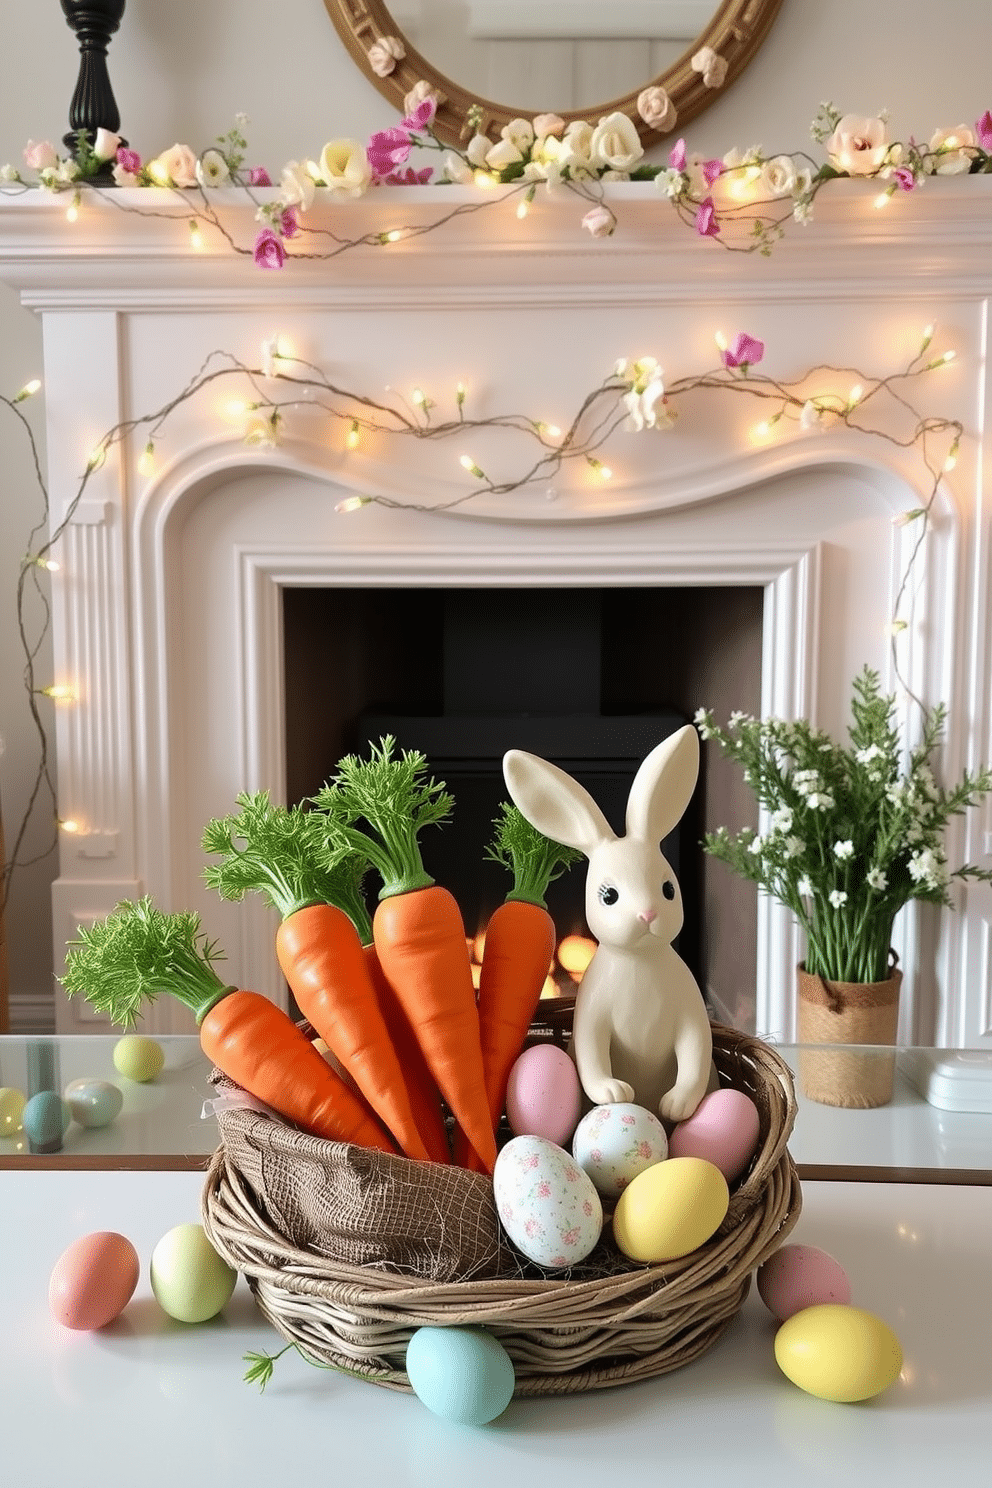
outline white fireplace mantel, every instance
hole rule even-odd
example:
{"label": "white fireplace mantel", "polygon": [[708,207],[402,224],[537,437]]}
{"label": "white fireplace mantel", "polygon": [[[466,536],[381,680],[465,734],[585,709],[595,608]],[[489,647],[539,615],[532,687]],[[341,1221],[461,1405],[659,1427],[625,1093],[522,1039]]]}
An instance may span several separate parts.
{"label": "white fireplace mantel", "polygon": [[[448,515],[422,510],[471,491],[454,443],[378,439],[350,454],[305,401],[287,411],[279,449],[248,448],[217,394],[180,405],[156,436],[157,472],[139,475],[144,429],[96,469],[61,541],[52,605],[55,674],[78,688],[79,704],[57,715],[60,810],[84,828],[63,842],[54,902],[56,966],[77,925],[145,892],[169,908],[195,908],[227,949],[233,978],[280,998],[267,910],[220,904],[203,889],[199,832],[243,790],[285,791],[280,597],[286,585],[760,585],[764,591],[762,711],[843,729],[851,676],[867,661],[893,685],[887,626],[915,533],[892,520],[927,493],[914,451],[846,429],[752,438],[757,415],[742,399],[687,400],[673,431],[614,436],[608,489],[584,466],[498,498],[471,497]],[[539,192],[525,221],[516,218],[517,195],[454,188],[380,188],[361,200],[313,210],[307,224],[347,240],[403,228],[405,237],[263,271],[200,217],[205,246],[195,249],[188,229],[201,198],[157,191],[86,193],[77,223],[66,224],[64,200],[35,192],[0,200],[0,274],[43,319],[48,462],[53,527],[74,499],[88,455],[110,428],[160,409],[218,352],[257,367],[262,342],[277,332],[340,386],[384,400],[422,386],[451,418],[456,384],[467,385],[466,417],[519,412],[562,425],[621,357],[657,356],[670,380],[715,366],[714,333],[747,330],[767,344],[763,369],[788,381],[821,364],[881,377],[911,361],[926,323],[956,359],[913,393],[926,412],[964,424],[957,468],[942,481],[899,639],[901,670],[925,702],[947,701],[952,721],[944,762],[949,775],[992,758],[991,395],[986,361],[992,268],[992,178],[949,178],[876,207],[874,183],[835,182],[818,197],[812,225],[792,226],[767,259],[697,239],[649,184],[607,187],[619,224],[613,238],[594,241],[579,226],[587,202]],[[975,1045],[992,1040],[992,895],[983,885],[958,894],[954,914],[901,916],[899,948],[907,973],[901,1034],[915,1041]],[[795,930],[772,904],[759,905],[758,1032],[791,1038]],[[247,195],[228,190],[210,197],[232,243],[248,251],[259,226]],[[947,845],[955,860],[987,861],[992,821],[979,811],[954,826]],[[491,473],[519,455],[489,430],[474,432],[470,452]],[[391,499],[345,516],[334,507],[355,491]],[[87,1010],[59,1006],[60,1028],[87,1027]],[[161,1031],[189,1026],[164,1006],[148,1022]]]}

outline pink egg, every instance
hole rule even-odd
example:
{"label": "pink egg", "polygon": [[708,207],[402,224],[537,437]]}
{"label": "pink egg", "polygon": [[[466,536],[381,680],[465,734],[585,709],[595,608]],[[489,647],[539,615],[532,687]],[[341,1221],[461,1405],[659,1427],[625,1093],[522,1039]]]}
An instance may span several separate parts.
{"label": "pink egg", "polygon": [[539,1136],[559,1146],[568,1144],[581,1115],[582,1092],[575,1065],[563,1049],[555,1044],[534,1044],[518,1057],[511,1069],[507,1085],[506,1106],[507,1119],[515,1136]]}
{"label": "pink egg", "polygon": [[757,1287],[759,1295],[771,1312],[783,1322],[806,1308],[822,1304],[850,1304],[851,1290],[846,1273],[834,1257],[817,1247],[801,1244],[786,1244],[779,1248],[757,1271]]}
{"label": "pink egg", "polygon": [[733,1088],[722,1087],[704,1096],[693,1115],[674,1128],[669,1141],[669,1156],[700,1156],[718,1167],[730,1185],[747,1167],[758,1145],[760,1121],[758,1111],[753,1101],[743,1092]]}
{"label": "pink egg", "polygon": [[59,1323],[71,1329],[90,1331],[104,1326],[118,1316],[130,1300],[139,1279],[140,1265],[135,1247],[126,1237],[115,1232],[95,1232],[81,1237],[66,1249],[54,1266],[49,1285],[49,1303],[52,1314]]}

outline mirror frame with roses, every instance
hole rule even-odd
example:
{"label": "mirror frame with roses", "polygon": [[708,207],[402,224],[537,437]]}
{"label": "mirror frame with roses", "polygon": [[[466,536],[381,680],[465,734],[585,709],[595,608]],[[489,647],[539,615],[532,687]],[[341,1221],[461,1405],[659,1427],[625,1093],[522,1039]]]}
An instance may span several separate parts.
{"label": "mirror frame with roses", "polygon": [[[701,35],[669,69],[633,93],[576,111],[558,113],[566,124],[580,120],[597,121],[603,116],[620,111],[632,121],[645,148],[698,115],[739,77],[765,39],[784,0],[724,0]],[[494,139],[513,118],[530,117],[536,111],[479,98],[439,72],[403,36],[382,0],[324,0],[325,6],[348,52],[374,87],[404,116],[411,111],[411,102],[429,90],[438,102],[433,128],[439,138],[450,145],[461,146],[472,131],[466,124],[467,111],[474,106],[482,113],[477,131]],[[694,69],[691,63],[702,51],[713,63],[703,71]]]}

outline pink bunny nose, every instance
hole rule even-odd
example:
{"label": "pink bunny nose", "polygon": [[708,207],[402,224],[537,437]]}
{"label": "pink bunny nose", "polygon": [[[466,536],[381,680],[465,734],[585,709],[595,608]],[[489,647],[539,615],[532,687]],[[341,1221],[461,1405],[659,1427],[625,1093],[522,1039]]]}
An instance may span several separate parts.
{"label": "pink bunny nose", "polygon": [[657,917],[657,912],[652,909],[647,909],[639,913],[638,918],[649,926]]}

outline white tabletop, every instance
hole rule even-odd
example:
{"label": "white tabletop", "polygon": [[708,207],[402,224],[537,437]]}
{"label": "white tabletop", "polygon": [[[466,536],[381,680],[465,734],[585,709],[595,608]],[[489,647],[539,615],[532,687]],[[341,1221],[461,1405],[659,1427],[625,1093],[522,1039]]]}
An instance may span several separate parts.
{"label": "white tabletop", "polygon": [[[197,1219],[200,1175],[192,1172],[0,1171],[0,1416],[4,1483],[19,1488],[101,1488],[127,1480],[148,1488],[245,1488],[245,1484],[446,1485],[468,1482],[475,1488],[546,1488],[550,1482],[593,1488],[613,1482],[706,1487],[727,1480],[773,1488],[860,1483],[911,1485],[944,1481],[987,1482],[992,1410],[992,1291],[989,1281],[992,1187],[807,1182],[802,1216],[792,1238],[828,1248],[849,1271],[855,1302],[884,1318],[902,1339],[904,1375],[884,1396],[858,1405],[829,1404],[802,1393],[778,1372],[773,1355],[774,1323],[754,1292],[725,1336],[698,1362],[654,1381],[575,1397],[514,1401],[500,1420],[482,1429],[456,1426],[432,1416],[416,1399],[310,1366],[292,1352],[280,1359],[264,1396],[241,1380],[245,1351],[274,1351],[281,1341],[256,1311],[243,1279],[220,1319],[191,1327],[171,1321],[159,1310],[148,1283],[148,1258],[157,1239],[176,1223]],[[53,1321],[47,1307],[48,1274],[61,1252],[77,1236],[96,1229],[118,1229],[133,1240],[143,1261],[138,1290],[119,1320],[94,1335],[69,1332]]]}

